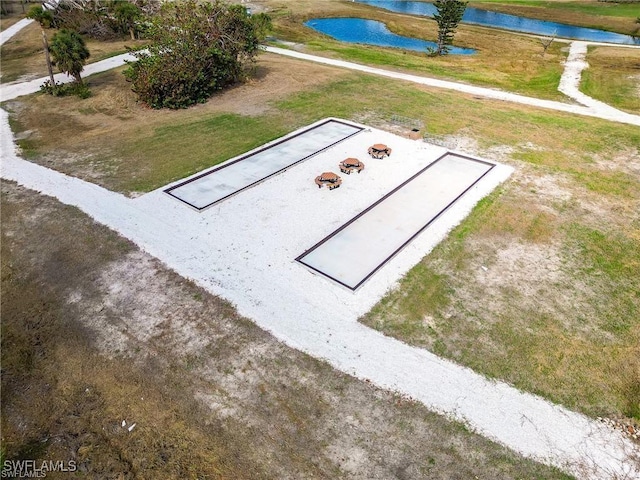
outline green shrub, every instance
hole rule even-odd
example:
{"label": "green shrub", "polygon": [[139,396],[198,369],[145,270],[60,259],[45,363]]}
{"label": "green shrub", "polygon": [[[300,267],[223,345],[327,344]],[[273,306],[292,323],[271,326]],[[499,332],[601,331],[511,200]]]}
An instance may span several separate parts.
{"label": "green shrub", "polygon": [[257,54],[260,42],[266,32],[264,16],[251,17],[243,6],[229,5],[218,1],[200,4],[193,0],[180,3],[165,3],[159,14],[154,17],[148,31],[152,43],[147,51],[133,53],[139,60],[130,63],[124,73],[140,100],[154,108],[184,108],[197,103],[203,103],[216,91],[240,79],[246,66]]}

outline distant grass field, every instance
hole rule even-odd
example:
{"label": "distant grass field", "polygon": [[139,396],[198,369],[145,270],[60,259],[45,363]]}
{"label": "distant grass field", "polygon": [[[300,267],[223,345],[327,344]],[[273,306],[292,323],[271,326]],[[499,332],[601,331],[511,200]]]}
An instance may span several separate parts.
{"label": "distant grass field", "polygon": [[561,1],[537,0],[473,0],[469,5],[478,8],[498,11],[534,18],[581,26],[613,31],[626,34],[635,34],[638,30],[638,26],[635,22],[640,8],[640,2],[603,2],[595,0]]}
{"label": "distant grass field", "polygon": [[478,59],[457,58],[450,57],[443,59],[429,59],[419,53],[355,45],[350,45],[328,39],[316,39],[306,43],[307,47],[315,53],[332,52],[340,58],[358,63],[414,72],[422,75],[453,80],[476,85],[496,87],[509,91],[549,99],[562,100],[566,97],[557,90],[562,71],[558,58],[564,57],[559,44],[552,45],[544,59],[534,56],[521,58],[520,60],[491,61],[486,59],[493,67],[492,71],[482,68],[477,68]]}
{"label": "distant grass field", "polygon": [[466,56],[454,55],[432,58],[425,53],[388,48],[350,44],[336,41],[303,25],[304,20],[317,17],[359,17],[383,22],[393,33],[431,41],[436,40],[437,34],[435,22],[426,18],[398,14],[358,4],[338,2],[323,9],[318,5],[317,10],[304,8],[304,4],[294,9],[295,14],[288,10],[274,12],[275,35],[280,38],[305,44],[312,53],[331,56],[366,64],[485,86],[490,86],[538,97],[558,100],[565,98],[557,90],[566,54],[560,43],[555,42],[543,57],[543,46],[538,39],[470,25],[461,25],[456,33],[454,45],[477,49],[476,54]]}
{"label": "distant grass field", "polygon": [[507,7],[512,6],[517,6],[534,7],[542,9],[551,9],[554,13],[563,12],[570,12],[579,14],[598,15],[616,17],[625,17],[635,19],[638,14],[638,10],[640,2],[636,1],[622,2],[606,2],[594,0],[568,1],[528,0],[475,0],[469,3],[473,6],[486,6],[490,5]]}

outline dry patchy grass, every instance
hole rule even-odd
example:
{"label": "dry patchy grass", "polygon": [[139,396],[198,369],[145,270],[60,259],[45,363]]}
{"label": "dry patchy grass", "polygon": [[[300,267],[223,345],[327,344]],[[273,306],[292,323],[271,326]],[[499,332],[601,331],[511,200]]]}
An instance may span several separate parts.
{"label": "dry patchy grass", "polygon": [[[48,75],[45,59],[40,26],[34,22],[19,32],[0,47],[0,54],[2,65],[2,73],[0,81],[5,83],[30,80]],[[132,41],[128,38],[108,41],[99,41],[86,38],[86,43],[91,55],[88,62],[96,62],[115,55],[126,52],[128,47],[137,49],[145,45],[145,41]],[[49,42],[57,30],[53,29],[45,29]]]}
{"label": "dry patchy grass", "polygon": [[[75,459],[84,478],[279,478],[429,479],[478,478],[512,479],[527,478],[564,479],[568,476],[520,457],[425,409],[420,405],[337,372],[321,362],[288,348],[238,315],[231,306],[176,275],[120,237],[68,206],[5,182],[2,186],[2,421],[3,443],[7,459]],[[122,419],[137,425],[131,432],[121,426]]]}

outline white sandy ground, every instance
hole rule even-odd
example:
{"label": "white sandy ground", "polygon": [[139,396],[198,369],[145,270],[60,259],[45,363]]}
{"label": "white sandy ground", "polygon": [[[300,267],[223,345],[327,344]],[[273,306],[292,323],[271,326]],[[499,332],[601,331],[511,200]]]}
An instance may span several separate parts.
{"label": "white sandy ground", "polygon": [[[336,368],[421,401],[430,408],[462,421],[478,432],[525,455],[557,466],[583,479],[640,478],[640,472],[627,455],[640,453],[632,442],[603,424],[497,381],[488,380],[473,371],[387,337],[357,322],[397,280],[466,216],[475,203],[508,177],[512,169],[499,165],[465,197],[354,293],[304,269],[294,258],[406,178],[443,153],[444,149],[374,130],[365,131],[315,157],[198,214],[160,190],[132,199],[20,159],[16,152],[5,111],[0,112],[2,152],[2,177],[76,206],[100,222],[122,234],[184,276],[234,303],[240,312],[290,346],[326,360]],[[331,191],[316,188],[312,181],[318,172],[335,169],[336,160],[354,155],[379,141],[393,147],[393,160],[374,163],[370,158],[364,173],[347,177],[341,188]]]}
{"label": "white sandy ground", "polygon": [[[1,176],[80,208],[99,222],[114,229],[182,275],[236,304],[240,313],[253,319],[257,324],[291,346],[328,361],[334,367],[417,399],[431,408],[467,423],[476,431],[523,454],[557,466],[583,479],[640,479],[637,463],[629,461],[630,456],[640,454],[635,444],[604,425],[499,382],[492,381],[423,350],[386,337],[357,322],[399,278],[437,244],[451,228],[466,216],[474,204],[510,175],[510,169],[502,165],[382,269],[355,294],[311,273],[292,259],[422,166],[412,159],[411,151],[422,150],[415,158],[438,157],[445,149],[409,141],[381,131],[369,131],[226,201],[202,213],[194,212],[159,190],[133,200],[91,184],[22,160],[17,154],[6,111],[0,111],[0,144],[2,156]],[[400,74],[269,47],[269,51],[444,88],[450,88],[478,95],[640,125],[639,116],[607,111],[533,99],[494,90]],[[332,192],[307,187],[318,171],[334,168],[335,159],[352,155],[349,149],[364,148],[375,141],[393,145],[395,157],[405,154],[402,170],[389,162],[367,167],[366,174],[350,176],[343,187]],[[0,99],[5,100],[37,91],[44,78],[26,84],[2,85]],[[118,56],[86,67],[84,75],[120,66],[126,56]]]}

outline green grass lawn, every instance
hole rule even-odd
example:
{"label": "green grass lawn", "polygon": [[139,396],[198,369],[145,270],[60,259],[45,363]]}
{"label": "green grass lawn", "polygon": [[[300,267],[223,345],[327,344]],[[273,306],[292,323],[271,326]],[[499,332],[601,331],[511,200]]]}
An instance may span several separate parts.
{"label": "green grass lawn", "polygon": [[640,114],[640,49],[633,49],[609,47],[589,47],[587,59],[589,66],[583,73],[580,88],[587,95],[620,109],[631,113]]}
{"label": "green grass lawn", "polygon": [[639,15],[640,7],[640,2],[606,2],[595,0],[565,1],[533,0],[479,0],[470,2],[470,6],[483,9],[494,10],[517,15],[568,24],[612,31],[631,35],[638,32],[638,25],[634,22]]}
{"label": "green grass lawn", "polygon": [[315,53],[320,54],[331,52],[342,59],[358,63],[405,71],[423,75],[483,86],[496,87],[504,90],[547,99],[562,100],[566,97],[557,90],[562,71],[560,63],[550,59],[563,57],[560,44],[553,44],[550,49],[546,58],[532,56],[528,59],[514,60],[507,65],[494,64],[491,71],[476,67],[477,60],[451,56],[447,58],[429,58],[421,53],[357,45],[351,45],[327,39],[317,39],[306,43],[307,47]]}

